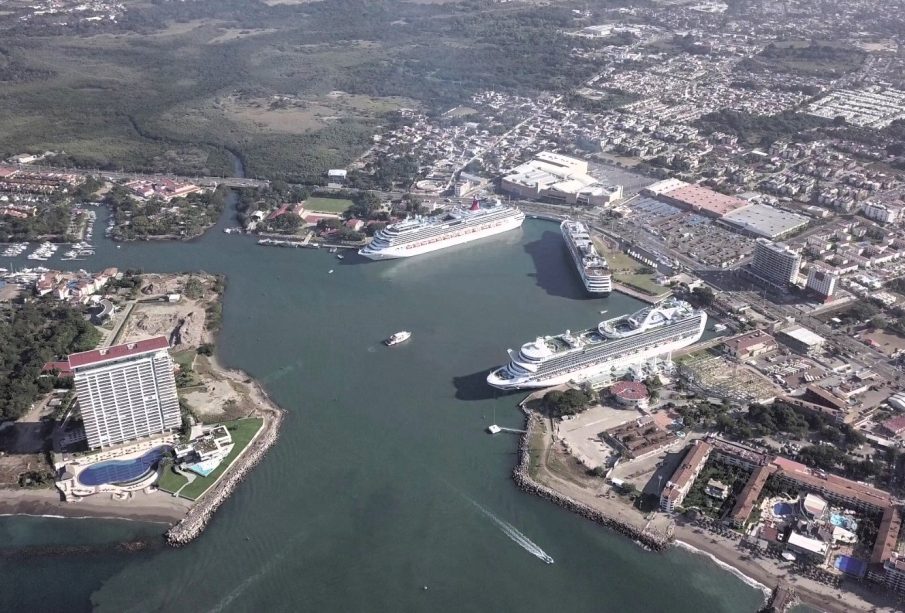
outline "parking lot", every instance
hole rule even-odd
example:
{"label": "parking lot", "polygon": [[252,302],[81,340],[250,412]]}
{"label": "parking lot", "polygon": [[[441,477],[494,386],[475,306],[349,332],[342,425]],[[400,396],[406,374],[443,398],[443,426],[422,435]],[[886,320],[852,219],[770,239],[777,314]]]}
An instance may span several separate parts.
{"label": "parking lot", "polygon": [[580,462],[590,468],[601,466],[605,466],[614,450],[603,442],[600,436],[602,432],[637,418],[641,415],[635,409],[619,409],[601,406],[595,406],[580,414],[564,420],[557,425],[557,433],[572,454]]}

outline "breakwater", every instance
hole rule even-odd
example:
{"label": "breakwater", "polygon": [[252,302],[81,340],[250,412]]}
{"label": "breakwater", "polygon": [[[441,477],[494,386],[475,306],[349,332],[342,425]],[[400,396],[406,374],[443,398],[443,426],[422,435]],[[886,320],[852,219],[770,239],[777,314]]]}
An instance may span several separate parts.
{"label": "breakwater", "polygon": [[262,400],[262,410],[264,421],[261,431],[244,452],[224,474],[220,480],[193,506],[182,520],[165,533],[165,540],[170,546],[181,547],[199,537],[219,507],[257,464],[276,441],[285,412],[272,403],[264,390],[256,383],[251,383]]}
{"label": "breakwater", "polygon": [[654,533],[619,519],[612,517],[597,509],[592,508],[532,479],[529,473],[529,441],[534,429],[540,426],[537,415],[523,407],[526,417],[526,431],[520,439],[518,450],[518,463],[513,472],[513,480],[520,489],[551,501],[559,506],[591,521],[609,528],[632,539],[643,547],[656,551],[665,551],[670,545],[670,539],[663,535]]}

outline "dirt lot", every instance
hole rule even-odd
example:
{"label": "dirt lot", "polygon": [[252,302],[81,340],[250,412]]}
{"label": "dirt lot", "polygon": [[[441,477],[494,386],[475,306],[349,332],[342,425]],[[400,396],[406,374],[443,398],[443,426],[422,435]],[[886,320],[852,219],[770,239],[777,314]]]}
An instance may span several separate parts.
{"label": "dirt lot", "polygon": [[572,454],[580,462],[589,468],[605,465],[607,460],[614,451],[602,441],[600,434],[604,431],[627,422],[638,417],[638,413],[634,410],[617,409],[598,405],[570,419],[564,420],[557,425],[557,436],[561,438]]}
{"label": "dirt lot", "polygon": [[182,396],[197,415],[204,421],[233,420],[255,414],[255,406],[250,397],[248,387],[234,378],[224,376],[209,359],[204,356],[197,356],[194,365],[194,369],[201,379],[201,385],[183,390]]}
{"label": "dirt lot", "polygon": [[[169,339],[174,350],[193,348],[210,341],[210,333],[205,329],[206,319],[206,307],[217,297],[212,289],[215,279],[212,275],[199,274],[191,275],[196,292],[186,287],[188,276],[172,275],[144,275],[140,301],[134,308],[119,339],[123,343],[160,335],[164,335]],[[171,294],[181,294],[180,301],[172,303],[163,301],[147,302],[156,298],[163,298]]]}
{"label": "dirt lot", "polygon": [[875,344],[873,348],[885,355],[890,355],[899,350],[905,350],[905,338],[891,332],[880,330],[874,330],[874,331],[862,333],[862,341],[872,340]]}

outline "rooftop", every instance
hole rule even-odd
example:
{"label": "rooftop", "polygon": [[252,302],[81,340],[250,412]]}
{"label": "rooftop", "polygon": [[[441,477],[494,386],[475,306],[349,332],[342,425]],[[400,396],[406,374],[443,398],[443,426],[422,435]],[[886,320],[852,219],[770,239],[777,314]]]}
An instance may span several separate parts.
{"label": "rooftop", "polygon": [[801,327],[794,328],[782,331],[783,334],[807,346],[816,346],[825,342],[824,338],[805,328]]}
{"label": "rooftop", "polygon": [[693,185],[687,185],[662,193],[666,198],[686,205],[692,209],[716,217],[721,217],[734,210],[749,206],[747,202],[734,196],[728,196],[704,187]]}
{"label": "rooftop", "polygon": [[72,354],[67,358],[71,369],[93,365],[161,350],[169,349],[169,340],[164,336],[156,337],[126,344],[122,344],[100,349]]}
{"label": "rooftop", "polygon": [[750,205],[731,211],[724,216],[724,220],[732,225],[761,237],[775,238],[791,232],[806,225],[809,220],[804,216],[762,204],[750,204]]}

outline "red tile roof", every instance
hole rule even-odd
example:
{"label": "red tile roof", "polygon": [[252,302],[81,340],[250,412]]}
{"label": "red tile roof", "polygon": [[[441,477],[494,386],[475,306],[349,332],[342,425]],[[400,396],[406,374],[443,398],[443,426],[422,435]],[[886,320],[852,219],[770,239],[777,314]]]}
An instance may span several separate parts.
{"label": "red tile roof", "polygon": [[70,368],[77,368],[104,362],[169,348],[168,339],[164,336],[159,336],[154,338],[142,340],[137,342],[112,346],[107,348],[71,354],[68,359]]}
{"label": "red tile roof", "polygon": [[905,414],[900,416],[894,417],[883,422],[883,426],[889,431],[895,435],[897,435],[905,431]]}

